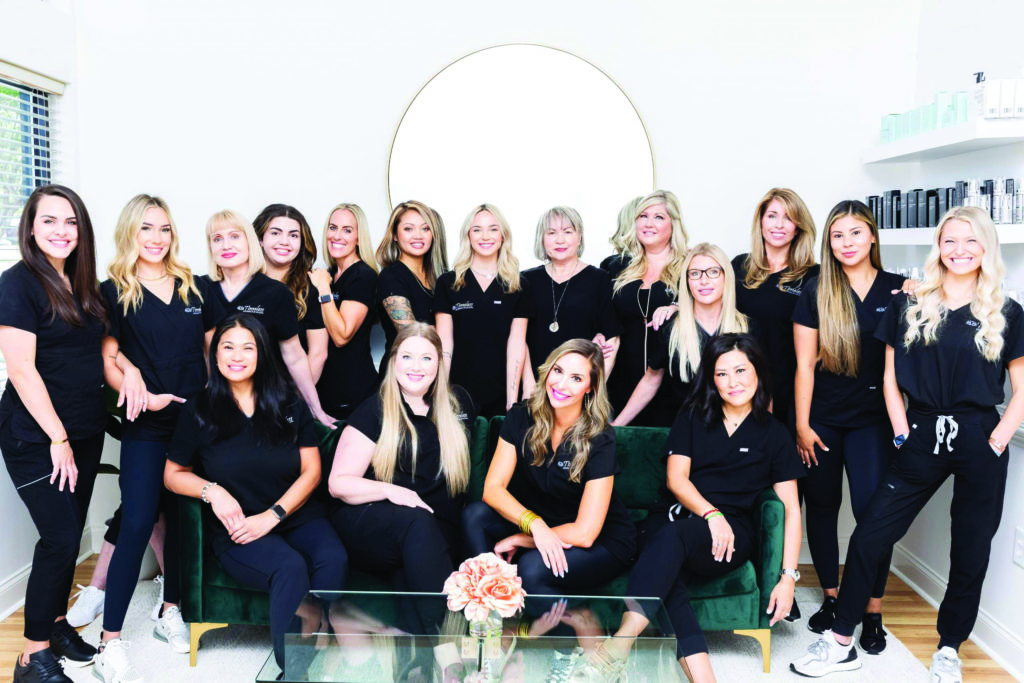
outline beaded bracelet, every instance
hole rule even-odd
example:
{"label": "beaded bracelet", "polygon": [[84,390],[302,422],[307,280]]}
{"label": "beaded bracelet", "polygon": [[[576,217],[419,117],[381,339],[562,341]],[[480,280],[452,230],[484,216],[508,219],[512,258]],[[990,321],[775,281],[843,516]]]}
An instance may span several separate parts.
{"label": "beaded bracelet", "polygon": [[704,513],[702,516],[703,519],[707,520],[713,513],[717,513],[722,514],[719,512],[721,511],[716,508],[712,508]]}

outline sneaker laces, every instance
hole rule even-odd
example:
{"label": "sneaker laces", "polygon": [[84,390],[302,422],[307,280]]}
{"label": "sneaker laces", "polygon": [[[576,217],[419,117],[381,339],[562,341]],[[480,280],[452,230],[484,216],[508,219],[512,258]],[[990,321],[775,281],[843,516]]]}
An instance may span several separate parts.
{"label": "sneaker laces", "polygon": [[950,656],[939,650],[933,658],[933,663],[938,671],[942,673],[958,674],[961,669],[961,660],[956,656]]}
{"label": "sneaker laces", "polygon": [[39,668],[40,673],[44,675],[43,680],[63,674],[63,667],[59,660],[51,656],[41,660],[30,660],[30,665],[34,662]]}
{"label": "sneaker laces", "polygon": [[90,586],[84,586],[80,584],[76,584],[79,591],[72,596],[73,599],[77,599],[80,596],[87,592]]}
{"label": "sneaker laces", "polygon": [[165,609],[161,619],[165,624],[168,629],[177,634],[184,634],[186,627],[182,617],[178,606],[173,606]]}
{"label": "sneaker laces", "polygon": [[808,653],[813,655],[820,661],[824,662],[828,660],[828,658],[830,647],[829,643],[823,638],[820,638],[808,647]]}
{"label": "sneaker laces", "polygon": [[120,677],[127,678],[137,678],[138,676],[129,658],[128,653],[131,643],[127,641],[119,640],[111,640],[106,643],[104,649],[104,659],[108,662],[110,666]]}

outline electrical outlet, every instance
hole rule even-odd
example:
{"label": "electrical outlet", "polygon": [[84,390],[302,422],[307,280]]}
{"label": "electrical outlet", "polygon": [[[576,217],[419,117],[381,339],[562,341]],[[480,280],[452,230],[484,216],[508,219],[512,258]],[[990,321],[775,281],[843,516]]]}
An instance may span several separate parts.
{"label": "electrical outlet", "polygon": [[1015,538],[1013,554],[1013,563],[1023,568],[1024,568],[1024,529],[1017,527],[1015,530]]}

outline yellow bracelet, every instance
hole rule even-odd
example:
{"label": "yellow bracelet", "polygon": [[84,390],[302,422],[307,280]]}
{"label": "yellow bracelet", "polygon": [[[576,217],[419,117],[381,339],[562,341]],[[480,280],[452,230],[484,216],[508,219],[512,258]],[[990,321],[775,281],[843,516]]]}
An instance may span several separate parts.
{"label": "yellow bracelet", "polygon": [[68,437],[63,438],[65,439],[55,441],[51,441],[51,445],[59,445],[63,444],[68,443]]}
{"label": "yellow bracelet", "polygon": [[530,530],[532,523],[536,520],[541,518],[530,510],[525,510],[520,519],[520,528],[525,534],[530,534]]}
{"label": "yellow bracelet", "polygon": [[517,627],[517,631],[516,635],[521,638],[525,638],[529,637],[529,625],[525,622],[520,622]]}

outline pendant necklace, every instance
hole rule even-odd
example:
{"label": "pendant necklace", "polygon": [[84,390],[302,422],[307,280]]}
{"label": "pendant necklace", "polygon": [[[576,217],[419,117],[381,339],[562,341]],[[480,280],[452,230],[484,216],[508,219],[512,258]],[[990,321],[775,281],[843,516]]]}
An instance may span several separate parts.
{"label": "pendant necklace", "polygon": [[644,333],[644,340],[643,367],[646,371],[647,365],[647,358],[648,316],[651,304],[653,285],[647,289],[648,293],[646,311],[640,300],[640,293],[643,288],[643,281],[641,280],[638,287],[637,294],[637,299],[638,307],[643,317]]}
{"label": "pendant necklace", "polygon": [[557,319],[558,312],[565,294],[568,288],[569,283],[572,277],[576,274],[579,263],[578,261],[573,272],[565,282],[565,287],[556,305],[555,298],[555,281],[553,275],[553,267],[550,275],[551,279],[551,284],[553,311],[553,321],[547,328],[553,333],[557,333],[559,329],[559,325]]}

